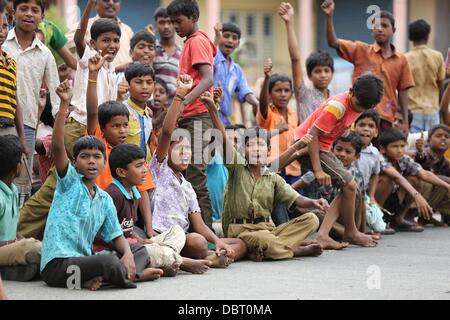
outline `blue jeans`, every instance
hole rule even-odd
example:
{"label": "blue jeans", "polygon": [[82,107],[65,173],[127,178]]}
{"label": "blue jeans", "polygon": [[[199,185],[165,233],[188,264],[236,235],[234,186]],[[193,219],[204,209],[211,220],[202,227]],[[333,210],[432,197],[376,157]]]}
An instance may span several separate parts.
{"label": "blue jeans", "polygon": [[439,112],[435,112],[437,113],[428,114],[418,113],[413,113],[413,120],[411,126],[410,132],[413,133],[419,133],[423,131],[428,131],[434,126],[440,123],[440,116]]}
{"label": "blue jeans", "polygon": [[24,130],[25,140],[28,147],[30,151],[30,155],[26,163],[29,170],[22,170],[20,176],[15,179],[15,183],[21,196],[21,206],[26,198],[31,195],[31,186],[32,184],[31,177],[33,165],[33,156],[35,147],[36,137],[36,129],[24,125]]}

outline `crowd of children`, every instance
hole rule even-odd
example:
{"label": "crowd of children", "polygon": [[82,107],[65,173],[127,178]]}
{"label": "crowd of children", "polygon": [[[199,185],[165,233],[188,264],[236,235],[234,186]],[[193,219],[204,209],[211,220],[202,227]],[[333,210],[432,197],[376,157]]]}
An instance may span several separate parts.
{"label": "crowd of children", "polygon": [[[239,26],[230,22],[216,24],[214,43],[198,26],[200,11],[196,0],[175,0],[155,11],[155,26],[159,39],[147,29],[135,33],[119,19],[120,1],[87,1],[79,26],[66,36],[43,17],[47,4],[42,0],[0,1],[0,271],[3,280],[28,281],[40,275],[48,286],[67,287],[73,265],[79,268],[82,287],[95,291],[108,284],[122,288],[136,288],[136,282],[174,276],[181,270],[199,275],[211,268],[225,268],[236,261],[246,259],[257,261],[321,255],[324,250],[340,250],[352,245],[374,248],[383,236],[399,232],[423,232],[426,225],[444,226],[450,223],[450,128],[450,85],[445,90],[444,81],[450,71],[441,54],[427,47],[431,26],[422,19],[409,24],[409,36],[415,47],[404,56],[392,44],[396,21],[391,13],[384,11],[373,22],[373,44],[338,39],[333,25],[334,0],[325,0],[321,7],[326,16],[328,44],[355,67],[351,90],[331,97],[329,88],[334,72],[333,57],[326,52],[315,52],[306,59],[306,74],[313,85],[306,85],[295,28],[293,5],[283,1],[278,13],[285,26],[293,76],[272,72],[276,67],[269,58],[264,65],[264,81],[258,99],[249,87],[243,70],[232,57],[242,36]],[[250,103],[257,123],[252,129],[232,122],[234,95],[240,103]],[[30,191],[34,150],[38,154],[41,183],[40,189]],[[47,45],[54,47],[66,63],[58,67]],[[175,34],[185,39],[183,47],[176,45]],[[0,278],[0,299],[6,298]],[[296,109],[289,106],[293,97]],[[97,17],[89,18],[95,8]]]}

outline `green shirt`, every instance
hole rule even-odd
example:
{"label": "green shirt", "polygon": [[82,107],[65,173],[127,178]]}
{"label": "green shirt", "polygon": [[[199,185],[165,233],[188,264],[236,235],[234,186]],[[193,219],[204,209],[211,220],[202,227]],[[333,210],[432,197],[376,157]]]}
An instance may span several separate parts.
{"label": "green shirt", "polygon": [[300,195],[277,174],[272,172],[266,166],[262,170],[262,175],[257,179],[253,176],[245,159],[234,149],[231,164],[225,164],[229,174],[228,184],[224,196],[223,225],[223,230],[227,233],[229,224],[231,224],[233,219],[249,219],[249,213],[253,212],[255,218],[270,217],[273,210],[276,204],[280,203],[290,209]]}
{"label": "green shirt", "polygon": [[67,37],[65,35],[62,31],[57,25],[52,22],[48,20],[44,20],[39,24],[38,29],[43,32],[45,39],[45,46],[49,47],[55,51],[57,51],[64,47],[68,41]]}
{"label": "green shirt", "polygon": [[19,215],[19,196],[18,191],[15,185],[13,183],[10,187],[0,180],[0,241],[16,240],[17,226]]}

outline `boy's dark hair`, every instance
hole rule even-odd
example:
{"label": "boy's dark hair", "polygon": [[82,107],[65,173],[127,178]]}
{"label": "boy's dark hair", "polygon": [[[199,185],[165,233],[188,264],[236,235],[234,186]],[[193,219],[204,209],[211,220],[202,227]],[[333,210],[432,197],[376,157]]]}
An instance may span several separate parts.
{"label": "boy's dark hair", "polygon": [[100,18],[94,22],[90,29],[91,39],[96,40],[103,34],[109,32],[111,32],[116,33],[120,38],[121,36],[121,31],[120,27],[117,22],[111,19],[104,18]]}
{"label": "boy's dark hair", "polygon": [[113,101],[108,101],[106,102],[101,104],[98,108],[98,121],[101,128],[105,128],[106,124],[110,121],[110,119],[116,116],[125,116],[129,119],[129,112],[126,106],[119,102]]}
{"label": "boy's dark hair", "polygon": [[0,14],[3,14],[5,9],[5,0],[0,0]]}
{"label": "boy's dark hair", "polygon": [[362,150],[363,146],[363,144],[362,140],[360,136],[354,132],[352,132],[346,136],[342,136],[336,139],[333,144],[333,149],[334,149],[338,142],[351,143],[356,152],[356,155],[360,154]]}
{"label": "boy's dark hair", "polygon": [[356,97],[360,104],[364,109],[368,110],[376,106],[381,100],[383,96],[384,92],[384,86],[383,81],[377,76],[369,74],[371,75],[364,75],[357,78],[352,90],[353,95]]}
{"label": "boy's dark hair", "polygon": [[155,79],[155,73],[152,67],[146,64],[136,61],[137,62],[133,62],[128,65],[125,71],[125,77],[127,82],[130,83],[132,79],[143,76],[150,76],[154,81]]}
{"label": "boy's dark hair", "polygon": [[450,128],[446,125],[442,124],[438,124],[438,125],[433,126],[430,130],[428,134],[428,138],[430,139],[434,134],[437,130],[441,129],[446,132],[446,133],[450,135]]}
{"label": "boy's dark hair", "polygon": [[141,148],[135,145],[131,144],[123,144],[115,147],[112,150],[109,157],[109,165],[112,177],[118,179],[116,171],[119,167],[126,170],[129,164],[136,160],[145,159],[144,153]]}
{"label": "boy's dark hair", "polygon": [[154,13],[154,19],[156,22],[158,18],[165,18],[169,17],[169,15],[165,6],[161,6],[157,8]]}
{"label": "boy's dark hair", "polygon": [[237,130],[246,129],[245,125],[241,124],[231,124],[233,125],[228,125],[224,128],[227,130]]}
{"label": "boy's dark hair", "polygon": [[269,93],[271,93],[273,89],[273,88],[277,82],[288,82],[292,91],[293,90],[293,86],[291,78],[286,74],[276,73],[270,77],[269,84]]}
{"label": "boy's dark hair", "polygon": [[[17,10],[17,8],[20,4],[25,3],[27,3],[31,1],[31,0],[14,0],[13,2],[13,6],[14,10]],[[43,0],[32,0],[34,1],[35,1],[38,6],[40,6],[42,13],[45,11],[45,5]]]}
{"label": "boy's dark hair", "polygon": [[41,115],[40,120],[44,125],[49,126],[53,128],[54,124],[54,120],[55,120],[52,113],[52,106],[50,97],[50,93],[47,93],[46,98],[46,102],[45,107]]}
{"label": "boy's dark hair", "polygon": [[307,58],[306,63],[307,73],[309,77],[312,75],[314,68],[315,68],[319,66],[325,66],[330,67],[333,73],[334,73],[334,61],[332,57],[329,53],[321,51],[320,51],[313,53]]}
{"label": "boy's dark hair", "polygon": [[22,154],[24,153],[24,149],[18,137],[14,135],[6,135],[4,136],[0,136],[0,151],[1,149],[0,156],[0,179],[7,177],[17,166],[21,162],[22,158]]}
{"label": "boy's dark hair", "polygon": [[236,24],[231,22],[227,22],[222,25],[222,32],[231,32],[237,34],[239,39],[241,38],[241,31],[240,27]]}
{"label": "boy's dark hair", "polygon": [[431,27],[429,23],[422,19],[419,19],[409,24],[408,30],[409,34],[409,40],[415,42],[423,41],[428,40],[431,31]]}
{"label": "boy's dark hair", "polygon": [[395,28],[395,20],[394,16],[391,12],[383,10],[380,13],[380,18],[384,18],[389,20],[391,24],[392,28]]}
{"label": "boy's dark hair", "polygon": [[380,146],[382,146],[386,148],[390,144],[397,141],[407,141],[407,139],[404,133],[398,129],[394,128],[389,128],[381,133],[378,140]]}
{"label": "boy's dark hair", "polygon": [[155,85],[157,84],[161,85],[166,92],[167,95],[169,95],[169,90],[166,82],[162,79],[158,77],[156,77],[155,84]]}
{"label": "boy's dark hair", "polygon": [[369,118],[373,120],[376,125],[377,128],[379,128],[380,124],[380,116],[377,111],[373,109],[369,109],[361,114],[357,119],[355,122],[355,125],[360,121],[364,119]]}
{"label": "boy's dark hair", "polygon": [[260,138],[264,140],[267,144],[268,148],[270,145],[270,135],[267,131],[266,129],[258,127],[251,127],[253,128],[246,129],[244,132],[244,143],[246,144],[252,139],[256,138]]}
{"label": "boy's dark hair", "polygon": [[[414,116],[412,112],[408,109],[408,125],[410,128],[413,121]],[[399,107],[398,107],[396,112],[402,115],[403,117],[403,112],[401,108]]]}
{"label": "boy's dark hair", "polygon": [[171,2],[167,8],[167,12],[169,16],[177,16],[181,15],[185,16],[189,18],[195,16],[199,19],[200,13],[199,7],[197,1],[193,0],[175,0]]}
{"label": "boy's dark hair", "polygon": [[130,42],[130,46],[131,50],[135,50],[134,49],[139,42],[142,41],[155,45],[156,43],[156,39],[154,35],[153,35],[149,32],[145,30],[142,30],[138,32],[131,38]]}
{"label": "boy's dark hair", "polygon": [[94,136],[85,136],[78,139],[73,148],[73,155],[75,160],[81,152],[83,150],[90,149],[88,150],[96,149],[100,151],[105,159],[106,159],[106,155],[105,146],[101,140]]}

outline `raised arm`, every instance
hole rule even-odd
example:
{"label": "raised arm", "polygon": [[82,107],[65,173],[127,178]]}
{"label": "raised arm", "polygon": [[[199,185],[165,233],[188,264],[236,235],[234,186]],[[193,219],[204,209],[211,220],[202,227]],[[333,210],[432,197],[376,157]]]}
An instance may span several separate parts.
{"label": "raised arm", "polygon": [[263,84],[260,95],[259,108],[259,110],[264,119],[266,119],[268,114],[269,96],[269,91],[268,89],[269,85],[269,81],[272,74],[272,68],[273,66],[271,58],[267,59],[264,65],[264,72],[265,76]]}
{"label": "raised arm", "polygon": [[172,134],[176,127],[178,118],[183,111],[185,102],[182,101],[186,95],[192,87],[193,83],[192,78],[188,75],[180,75],[177,80],[176,96],[173,100],[171,105],[168,110],[165,119],[164,119],[162,131],[159,143],[156,152],[157,161],[160,163],[166,158],[170,145],[171,139]]}
{"label": "raised arm", "polygon": [[186,95],[184,104],[187,105],[191,103],[200,97],[201,94],[206,91],[212,87],[214,83],[213,74],[213,69],[211,65],[207,64],[201,64],[197,66],[202,76],[202,79],[196,87],[187,95]]}
{"label": "raised arm", "polygon": [[66,153],[64,142],[64,130],[66,118],[69,111],[70,102],[73,94],[72,89],[68,80],[66,80],[58,86],[56,91],[61,101],[60,105],[59,110],[56,115],[53,129],[52,148],[52,152],[56,169],[57,169],[59,177],[63,178],[66,175],[68,166],[69,160]]}
{"label": "raised arm", "polygon": [[280,17],[284,20],[287,32],[288,42],[288,47],[291,61],[293,81],[295,89],[301,88],[304,84],[302,65],[298,43],[295,32],[294,25],[294,9],[290,3],[283,2],[280,6],[279,11]]}
{"label": "raised arm", "polygon": [[218,47],[222,38],[222,27],[223,27],[221,22],[217,22],[214,26],[214,31],[215,35],[214,40],[214,44],[217,48]]}
{"label": "raised arm", "polygon": [[98,73],[105,61],[106,57],[102,57],[100,53],[89,59],[88,66],[89,69],[88,82],[86,101],[87,119],[87,133],[94,136],[98,125],[98,108],[97,85]]}
{"label": "raised arm", "polygon": [[309,134],[307,134],[298,141],[293,145],[291,146],[283,153],[277,158],[272,161],[270,165],[270,168],[275,171],[275,168],[277,168],[276,171],[280,171],[291,163],[296,160],[301,156],[306,155],[308,152],[306,147],[314,138]]}
{"label": "raised arm", "polygon": [[338,49],[339,48],[338,39],[335,31],[333,18],[335,9],[335,4],[333,0],[325,0],[321,6],[321,7],[324,12],[326,16],[327,36],[328,45],[334,49]]}
{"label": "raised arm", "polygon": [[74,43],[75,43],[78,56],[81,58],[83,57],[86,45],[85,38],[86,33],[89,20],[90,14],[95,7],[96,5],[96,0],[88,0],[87,6],[86,7],[81,18],[79,27],[76,31],[74,37]]}
{"label": "raised arm", "polygon": [[78,69],[77,68],[77,61],[73,54],[70,51],[67,45],[65,46],[64,46],[58,50],[58,53],[68,67],[72,68],[74,70]]}

